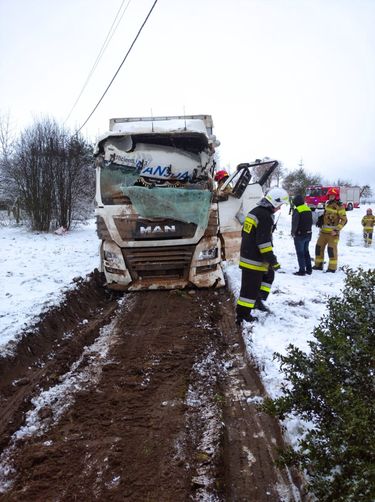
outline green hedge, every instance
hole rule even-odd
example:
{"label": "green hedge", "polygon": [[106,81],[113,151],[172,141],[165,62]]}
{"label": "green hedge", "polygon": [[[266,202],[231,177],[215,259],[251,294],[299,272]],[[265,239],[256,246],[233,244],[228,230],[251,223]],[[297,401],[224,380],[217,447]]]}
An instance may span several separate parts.
{"label": "green hedge", "polygon": [[276,354],[287,377],[287,384],[283,386],[283,396],[275,400],[268,399],[263,406],[266,411],[283,419],[288,413],[295,413],[313,424],[313,428],[299,442],[298,452],[290,449],[281,452],[279,463],[286,465],[296,465],[307,473],[309,492],[315,494],[319,501],[375,501],[375,495],[375,278],[375,270],[347,269],[343,295],[331,297],[328,301],[328,312],[314,330],[315,341],[309,343],[312,352],[307,354],[290,344],[286,356]]}

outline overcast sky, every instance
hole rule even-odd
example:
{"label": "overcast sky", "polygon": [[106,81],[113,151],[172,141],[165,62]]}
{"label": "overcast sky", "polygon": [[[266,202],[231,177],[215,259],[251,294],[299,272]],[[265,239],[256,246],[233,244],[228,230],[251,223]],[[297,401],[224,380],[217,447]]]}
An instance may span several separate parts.
{"label": "overcast sky", "polygon": [[[301,159],[307,172],[320,174],[328,180],[344,178],[356,183],[375,185],[375,0],[158,0],[153,13],[108,93],[82,132],[91,139],[107,130],[110,117],[147,116],[209,113],[213,116],[216,134],[221,143],[219,150],[222,165],[234,168],[236,164],[268,156],[282,161],[288,170],[296,169]],[[9,113],[14,126],[21,130],[35,119],[49,114],[61,123],[65,121],[93,66],[122,2],[117,0],[0,0],[0,114]],[[73,130],[82,125],[98,101],[123,59],[154,0],[125,0],[122,11],[127,10],[66,125]]]}

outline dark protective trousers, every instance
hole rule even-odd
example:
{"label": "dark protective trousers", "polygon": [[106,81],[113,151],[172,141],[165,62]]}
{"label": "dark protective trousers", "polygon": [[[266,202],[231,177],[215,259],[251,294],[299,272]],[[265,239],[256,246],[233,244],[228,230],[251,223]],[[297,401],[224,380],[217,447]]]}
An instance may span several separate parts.
{"label": "dark protective trousers", "polygon": [[[245,318],[253,309],[257,298],[264,300],[268,298],[274,278],[275,273],[271,266],[268,271],[259,271],[242,268],[242,274],[240,296],[237,304],[236,311],[238,318]],[[242,305],[239,304],[240,301]]]}
{"label": "dark protective trousers", "polygon": [[363,232],[364,242],[366,247],[371,246],[372,242],[373,235],[373,231],[372,230],[370,231],[367,230]]}
{"label": "dark protective trousers", "polygon": [[311,240],[311,233],[303,236],[294,236],[294,243],[296,251],[299,267],[299,271],[304,272],[311,272],[312,270],[311,259],[309,251],[309,244]]}
{"label": "dark protective trousers", "polygon": [[328,255],[329,259],[328,270],[336,270],[338,261],[338,252],[337,247],[339,239],[338,235],[333,236],[327,233],[320,233],[318,240],[316,244],[315,255],[315,266],[323,268],[324,256],[325,247],[327,246],[328,250]]}

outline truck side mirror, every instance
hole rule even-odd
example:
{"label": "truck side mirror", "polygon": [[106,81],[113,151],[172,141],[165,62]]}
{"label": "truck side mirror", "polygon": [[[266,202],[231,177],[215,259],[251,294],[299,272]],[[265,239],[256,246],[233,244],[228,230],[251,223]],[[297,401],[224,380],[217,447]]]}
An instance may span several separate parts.
{"label": "truck side mirror", "polygon": [[249,183],[251,178],[251,174],[249,169],[247,168],[249,167],[244,167],[235,185],[232,190],[231,195],[236,198],[240,199],[241,198]]}

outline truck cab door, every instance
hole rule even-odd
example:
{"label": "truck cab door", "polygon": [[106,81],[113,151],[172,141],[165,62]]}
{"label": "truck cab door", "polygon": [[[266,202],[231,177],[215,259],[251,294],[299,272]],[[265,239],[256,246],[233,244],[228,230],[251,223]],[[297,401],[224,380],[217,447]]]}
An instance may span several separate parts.
{"label": "truck cab door", "polygon": [[[218,211],[219,219],[219,235],[221,239],[222,247],[223,260],[229,260],[238,261],[240,251],[242,224],[248,212],[255,207],[257,202],[263,197],[263,186],[279,164],[276,160],[267,159],[262,161],[258,160],[252,164],[244,163],[238,165],[235,173],[231,175],[217,194]],[[250,168],[259,166],[263,166],[263,173],[258,182],[250,184],[251,177]],[[227,192],[224,190],[228,185],[234,188],[222,198],[219,194]]]}
{"label": "truck cab door", "polygon": [[[223,260],[234,261],[238,261],[240,249],[242,225],[244,219],[246,215],[256,204],[263,196],[262,186],[258,183],[249,184],[251,176],[248,168],[244,168],[241,173],[237,172],[231,175],[218,194],[217,200],[218,205],[219,225],[219,235],[221,240],[223,256]],[[226,193],[225,189],[236,181],[231,191]],[[220,193],[224,194],[221,197]]]}

